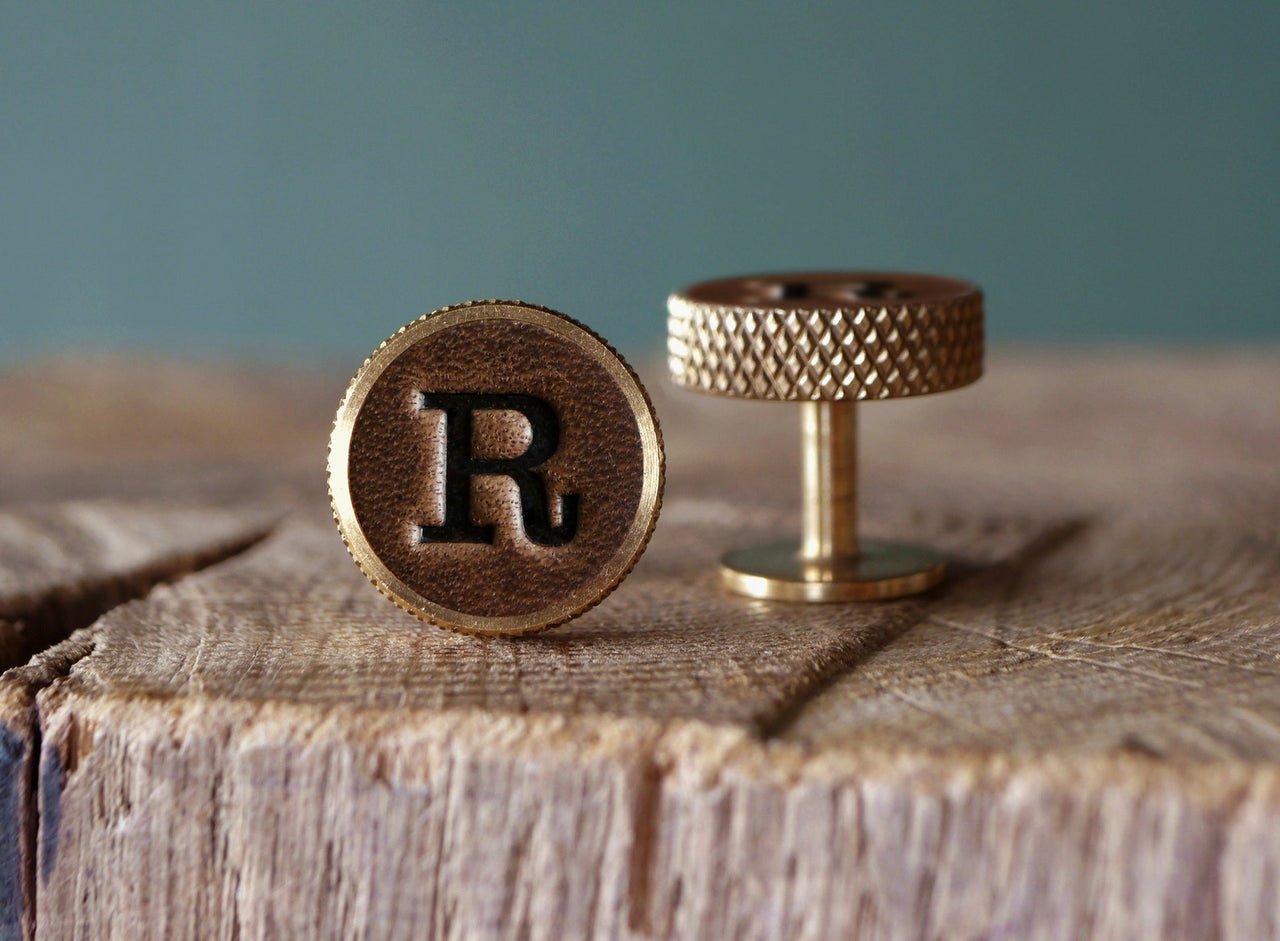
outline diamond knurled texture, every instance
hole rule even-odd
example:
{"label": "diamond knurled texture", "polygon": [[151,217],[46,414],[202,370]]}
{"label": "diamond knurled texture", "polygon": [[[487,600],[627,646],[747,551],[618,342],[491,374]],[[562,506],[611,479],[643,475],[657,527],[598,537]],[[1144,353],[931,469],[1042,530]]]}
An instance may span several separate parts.
{"label": "diamond knurled texture", "polygon": [[955,298],[924,303],[872,304],[825,310],[735,307],[690,300],[678,294],[669,297],[668,352],[670,374],[676,383],[700,391],[728,396],[776,400],[850,400],[894,398],[945,391],[972,383],[982,375],[984,342],[982,294],[975,291]]}

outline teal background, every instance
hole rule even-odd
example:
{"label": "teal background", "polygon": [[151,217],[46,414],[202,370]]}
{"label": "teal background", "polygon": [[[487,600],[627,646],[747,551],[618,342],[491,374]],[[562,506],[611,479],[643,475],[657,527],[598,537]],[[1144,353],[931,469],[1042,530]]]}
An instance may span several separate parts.
{"label": "teal background", "polygon": [[665,294],[696,279],[761,270],[858,266],[916,269],[973,277],[988,291],[989,333],[997,341],[1275,342],[1280,336],[1275,270],[1280,244],[1280,3],[761,3],[34,3],[3,2],[0,26],[0,360],[59,350],[138,349],[293,360],[360,358],[400,324],[434,307],[474,297],[514,296],[564,309],[634,353],[662,343]]}

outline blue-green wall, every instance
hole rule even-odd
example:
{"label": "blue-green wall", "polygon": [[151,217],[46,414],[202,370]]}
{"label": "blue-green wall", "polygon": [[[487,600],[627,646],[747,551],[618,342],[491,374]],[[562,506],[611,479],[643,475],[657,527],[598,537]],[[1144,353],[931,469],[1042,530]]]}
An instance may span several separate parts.
{"label": "blue-green wall", "polygon": [[198,355],[244,353],[293,359],[361,357],[400,323],[436,306],[478,296],[515,296],[555,306],[590,323],[632,352],[661,342],[664,294],[695,279],[754,270],[846,266],[914,268],[974,277],[988,290],[990,335],[1004,341],[1276,341],[1280,336],[1276,267],[1280,239],[1280,3],[1103,2],[641,3],[66,3],[0,1],[0,359],[11,360],[54,348],[156,348]]}

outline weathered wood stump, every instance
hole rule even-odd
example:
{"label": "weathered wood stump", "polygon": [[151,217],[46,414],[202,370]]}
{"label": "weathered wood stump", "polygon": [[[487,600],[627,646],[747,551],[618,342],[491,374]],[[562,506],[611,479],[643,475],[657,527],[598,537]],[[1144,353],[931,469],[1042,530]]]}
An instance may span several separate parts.
{"label": "weathered wood stump", "polygon": [[9,670],[0,681],[0,937],[73,938],[1268,938],[1280,930],[1280,363],[1275,355],[995,356],[980,386],[942,399],[883,404],[865,414],[863,528],[940,547],[954,558],[952,577],[929,596],[886,604],[804,605],[737,600],[719,591],[713,565],[722,550],[799,526],[793,408],[740,406],[676,393],[650,379],[670,453],[667,501],[649,552],[614,597],[561,630],[516,640],[461,637],[420,624],[376,594],[344,552],[324,501],[324,455],[329,421],[345,381],[125,361],[44,364],[0,377],[0,651]]}

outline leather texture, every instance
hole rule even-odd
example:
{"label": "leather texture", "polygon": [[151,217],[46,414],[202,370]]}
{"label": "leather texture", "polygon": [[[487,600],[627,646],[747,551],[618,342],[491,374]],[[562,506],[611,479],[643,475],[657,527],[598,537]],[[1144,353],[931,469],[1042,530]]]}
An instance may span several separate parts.
{"label": "leather texture", "polygon": [[[640,430],[624,393],[601,363],[568,339],[534,324],[505,320],[467,322],[431,335],[405,350],[382,373],[368,392],[355,421],[350,447],[348,481],[357,520],[372,549],[389,570],[426,599],[461,613],[487,617],[521,615],[542,610],[594,578],[625,542],[635,522],[644,480],[644,454]],[[539,545],[526,535],[517,483],[508,476],[476,475],[470,480],[471,524],[493,527],[492,542],[422,542],[421,526],[440,527],[445,511],[446,422],[443,411],[420,407],[425,395],[531,396],[549,403],[559,423],[556,451],[533,470],[544,489],[553,527],[563,522],[559,511],[576,497],[576,527],[570,540],[561,545]],[[533,430],[520,411],[492,409],[473,412],[471,454],[477,460],[517,458],[531,445]]]}

